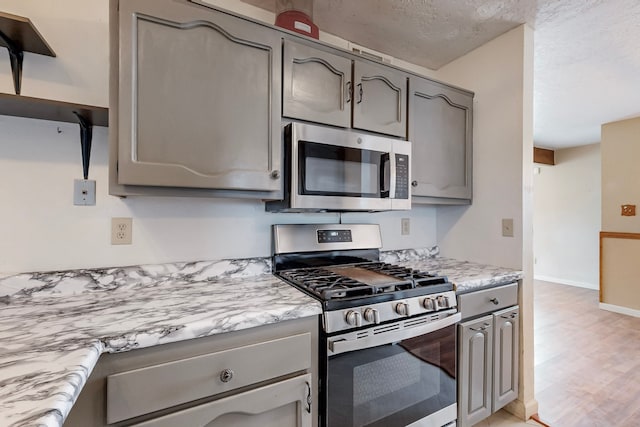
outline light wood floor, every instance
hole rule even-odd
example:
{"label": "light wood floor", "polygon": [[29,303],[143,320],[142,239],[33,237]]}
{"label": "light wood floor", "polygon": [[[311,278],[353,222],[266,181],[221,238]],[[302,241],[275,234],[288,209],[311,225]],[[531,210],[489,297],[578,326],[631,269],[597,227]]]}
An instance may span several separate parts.
{"label": "light wood floor", "polygon": [[534,281],[535,394],[539,405],[540,419],[553,427],[640,427],[640,319],[598,309],[598,291],[538,281]]}

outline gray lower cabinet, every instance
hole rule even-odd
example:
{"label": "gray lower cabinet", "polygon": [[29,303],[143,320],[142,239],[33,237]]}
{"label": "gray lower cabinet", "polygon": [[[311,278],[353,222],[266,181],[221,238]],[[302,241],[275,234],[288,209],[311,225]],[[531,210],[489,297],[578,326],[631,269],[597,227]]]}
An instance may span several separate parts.
{"label": "gray lower cabinet", "polygon": [[254,427],[274,426],[281,427],[311,427],[311,411],[307,409],[306,395],[310,388],[311,376],[307,374],[283,381],[216,401],[208,403],[133,425],[137,427],[165,427],[188,426],[225,427],[231,426]]}
{"label": "gray lower cabinet", "polygon": [[424,78],[410,76],[409,81],[409,139],[412,143],[412,194],[414,203],[435,203],[466,204],[471,203],[472,195],[472,125],[473,93],[440,84]]}
{"label": "gray lower cabinet", "polygon": [[519,381],[518,379],[519,369],[519,307],[513,307],[497,312],[493,313],[494,335],[494,348],[493,355],[494,359],[493,380],[492,412],[499,410],[507,404],[517,398]]}
{"label": "gray lower cabinet", "polygon": [[458,425],[463,426],[470,426],[488,417],[491,413],[491,392],[493,353],[493,320],[491,315],[459,324],[459,337],[460,341],[459,350],[459,374],[458,381],[460,382],[458,400],[459,412]]}
{"label": "gray lower cabinet", "polygon": [[184,341],[117,354],[105,354],[99,360],[65,423],[65,427],[144,426],[209,427],[239,425],[247,427],[312,427],[317,425],[318,318],[316,316],[193,340]]}
{"label": "gray lower cabinet", "polygon": [[518,397],[519,358],[519,306],[513,306],[485,316],[461,323],[459,327],[458,425],[462,427],[473,426]]}
{"label": "gray lower cabinet", "polygon": [[280,178],[281,156],[280,130],[281,36],[277,30],[184,0],[140,0],[112,1],[111,23],[112,61],[112,93],[111,104],[117,132],[111,142],[116,145],[113,173],[117,175],[117,185],[191,188],[255,192],[257,197],[264,197],[265,193],[282,194],[282,183]]}
{"label": "gray lower cabinet", "polygon": [[307,44],[284,39],[283,65],[283,117],[298,119],[342,127],[349,127],[406,138],[407,110],[406,102],[407,78],[405,73],[390,67],[350,57],[328,48],[324,49]]}

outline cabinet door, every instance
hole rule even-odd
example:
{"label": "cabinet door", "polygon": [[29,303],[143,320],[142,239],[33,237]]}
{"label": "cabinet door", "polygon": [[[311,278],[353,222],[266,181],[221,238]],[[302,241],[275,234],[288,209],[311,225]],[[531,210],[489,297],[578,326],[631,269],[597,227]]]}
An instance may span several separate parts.
{"label": "cabinet door", "polygon": [[413,196],[420,196],[471,200],[472,192],[472,109],[473,95],[428,80],[412,76],[409,82],[410,90],[409,139],[412,143],[412,192]]}
{"label": "cabinet door", "polygon": [[232,426],[255,427],[311,427],[312,423],[311,408],[312,401],[311,390],[311,374],[307,374],[282,381],[256,389],[180,411],[144,422],[135,425],[134,427],[223,427]]}
{"label": "cabinet door", "polygon": [[118,117],[118,184],[124,184],[240,190],[272,191],[280,190],[280,74],[281,54],[279,34],[274,30],[204,7],[184,2],[163,0],[133,0],[119,3],[119,32],[120,54]]}
{"label": "cabinet door", "polygon": [[459,335],[460,343],[459,347],[458,404],[458,422],[461,427],[471,426],[491,415],[492,355],[493,346],[492,315],[459,324]]}
{"label": "cabinet door", "polygon": [[343,127],[350,127],[351,121],[351,60],[305,45],[286,40],[284,44],[283,73],[283,116]]}
{"label": "cabinet door", "polygon": [[499,410],[507,404],[517,398],[518,393],[519,359],[519,307],[512,307],[493,314],[494,322],[494,359],[493,382],[493,401],[492,412]]}
{"label": "cabinet door", "polygon": [[406,104],[407,79],[405,74],[392,68],[374,64],[356,61],[354,65],[354,82],[353,127],[406,138]]}

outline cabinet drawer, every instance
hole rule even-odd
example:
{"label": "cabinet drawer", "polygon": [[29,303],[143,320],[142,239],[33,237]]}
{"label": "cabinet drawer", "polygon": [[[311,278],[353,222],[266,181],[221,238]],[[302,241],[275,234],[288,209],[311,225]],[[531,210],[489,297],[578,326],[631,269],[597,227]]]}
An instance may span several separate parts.
{"label": "cabinet drawer", "polygon": [[518,304],[518,286],[516,282],[508,285],[485,289],[464,294],[458,295],[458,308],[462,315],[462,319],[470,318],[479,315],[492,312]]}
{"label": "cabinet drawer", "polygon": [[131,427],[155,427],[194,426],[221,427],[227,426],[262,427],[311,427],[311,411],[307,403],[307,395],[311,402],[310,373],[225,398],[204,404],[134,425]]}
{"label": "cabinet drawer", "polygon": [[157,365],[107,376],[107,423],[113,423],[191,401],[295,372],[306,370],[311,366],[311,334],[306,333],[292,336]]}

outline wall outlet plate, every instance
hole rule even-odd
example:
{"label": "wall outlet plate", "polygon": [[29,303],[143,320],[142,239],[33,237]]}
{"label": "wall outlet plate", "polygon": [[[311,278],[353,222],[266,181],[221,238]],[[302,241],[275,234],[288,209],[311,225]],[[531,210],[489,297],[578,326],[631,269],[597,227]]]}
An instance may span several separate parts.
{"label": "wall outlet plate", "polygon": [[401,235],[409,235],[410,233],[410,218],[402,218],[401,221]]}
{"label": "wall outlet plate", "polygon": [[94,180],[74,179],[74,188],[73,195],[74,205],[81,206],[94,206],[96,203],[96,181]]}
{"label": "wall outlet plate", "polygon": [[132,244],[132,218],[118,217],[114,217],[111,221],[111,245],[128,245]]}

